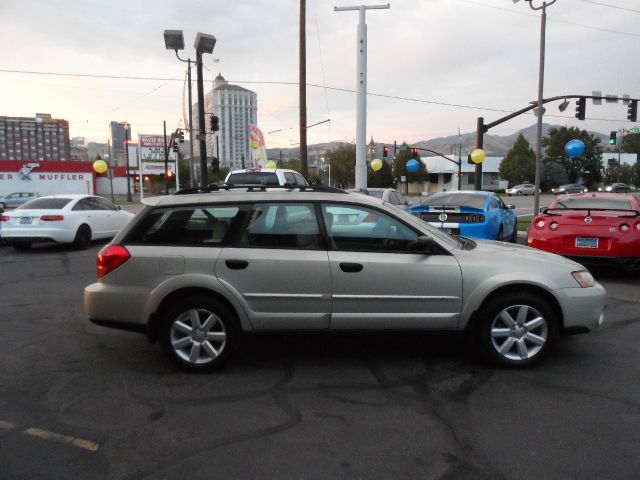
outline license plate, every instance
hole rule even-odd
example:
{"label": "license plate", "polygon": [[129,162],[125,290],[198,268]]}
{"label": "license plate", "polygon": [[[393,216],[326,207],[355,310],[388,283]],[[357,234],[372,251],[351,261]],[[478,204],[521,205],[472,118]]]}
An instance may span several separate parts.
{"label": "license plate", "polygon": [[597,249],[599,244],[599,238],[580,237],[576,237],[575,244],[576,248]]}
{"label": "license plate", "polygon": [[21,217],[19,223],[22,224],[31,224],[32,222],[32,217]]}

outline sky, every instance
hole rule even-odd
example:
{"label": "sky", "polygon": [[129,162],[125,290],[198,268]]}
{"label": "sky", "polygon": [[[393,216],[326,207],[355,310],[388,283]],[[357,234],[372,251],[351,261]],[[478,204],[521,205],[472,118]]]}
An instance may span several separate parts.
{"label": "sky", "polygon": [[[34,116],[38,111],[69,120],[71,137],[83,136],[92,141],[107,141],[109,121],[129,121],[135,133],[162,133],[163,119],[169,132],[182,125],[186,66],[164,47],[163,30],[183,29],[186,47],[181,56],[195,58],[193,44],[197,31],[214,35],[218,39],[213,55],[203,55],[205,91],[211,89],[213,77],[220,73],[230,82],[258,93],[258,125],[265,134],[267,147],[289,148],[299,142],[298,62],[299,0],[181,0],[129,0],[121,3],[102,0],[1,0],[0,5],[0,116]],[[526,0],[395,0],[388,10],[369,10],[365,13],[368,32],[367,138],[380,142],[414,142],[475,131],[477,117],[484,116],[486,124],[524,107],[537,98],[541,16]],[[640,0],[558,0],[547,9],[544,97],[600,92],[640,99]],[[307,0],[307,125],[331,120],[308,130],[308,144],[332,141],[356,141],[356,48],[358,11],[335,12],[333,8],[360,5],[349,0]],[[640,126],[627,121],[627,107],[621,104],[587,105],[587,121],[576,120],[574,100],[564,113],[548,103],[544,122],[603,132]],[[533,114],[526,114],[493,128],[490,134],[507,135],[536,122]],[[542,6],[542,0],[532,0],[533,7]],[[142,78],[97,78],[93,76]]]}

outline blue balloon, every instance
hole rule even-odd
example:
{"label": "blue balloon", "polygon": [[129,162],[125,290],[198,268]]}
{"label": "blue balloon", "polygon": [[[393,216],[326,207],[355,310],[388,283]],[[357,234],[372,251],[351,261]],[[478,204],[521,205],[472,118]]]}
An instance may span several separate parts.
{"label": "blue balloon", "polygon": [[418,161],[414,159],[410,159],[406,164],[406,169],[408,173],[414,173],[418,171],[420,166],[419,162]]}
{"label": "blue balloon", "polygon": [[576,157],[583,155],[585,148],[585,143],[580,140],[571,140],[566,144],[565,149],[566,154],[571,158]]}

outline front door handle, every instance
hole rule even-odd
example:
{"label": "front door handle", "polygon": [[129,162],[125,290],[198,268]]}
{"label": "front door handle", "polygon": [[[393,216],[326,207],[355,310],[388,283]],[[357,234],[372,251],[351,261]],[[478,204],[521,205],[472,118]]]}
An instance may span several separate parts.
{"label": "front door handle", "polygon": [[363,267],[363,265],[358,263],[340,263],[340,268],[343,272],[350,273],[356,273],[362,271]]}
{"label": "front door handle", "polygon": [[228,268],[234,270],[240,270],[244,269],[248,266],[248,262],[243,260],[226,260],[225,263]]}

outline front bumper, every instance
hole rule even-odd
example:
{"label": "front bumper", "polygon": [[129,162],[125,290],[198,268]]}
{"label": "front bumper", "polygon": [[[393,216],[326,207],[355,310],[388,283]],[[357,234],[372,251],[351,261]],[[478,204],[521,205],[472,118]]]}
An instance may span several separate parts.
{"label": "front bumper", "polygon": [[597,283],[593,287],[581,288],[567,288],[556,290],[556,294],[562,309],[564,321],[563,328],[567,333],[586,331],[592,331],[601,326],[604,321],[604,313],[607,303],[607,293],[603,286]]}

